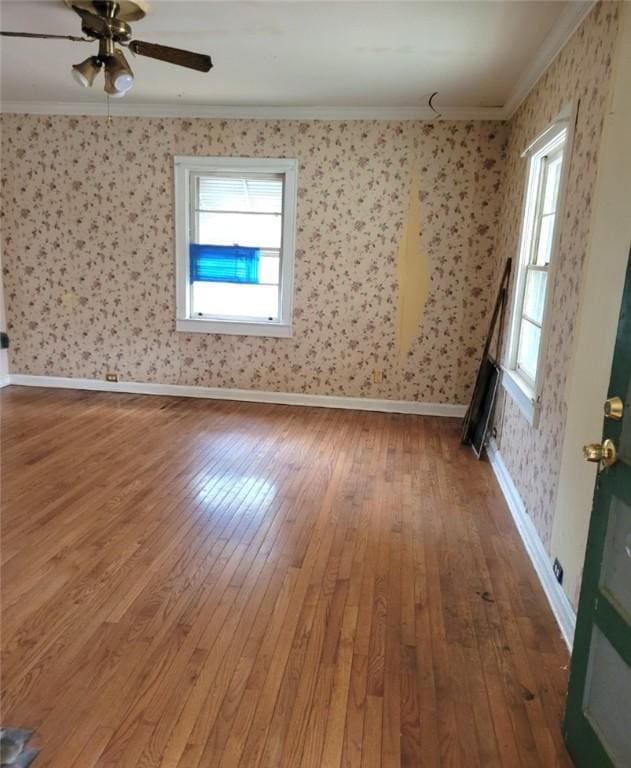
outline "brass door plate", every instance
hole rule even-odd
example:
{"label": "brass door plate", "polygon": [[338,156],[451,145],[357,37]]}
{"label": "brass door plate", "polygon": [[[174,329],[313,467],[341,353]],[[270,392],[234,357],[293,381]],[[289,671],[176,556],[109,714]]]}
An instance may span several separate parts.
{"label": "brass door plate", "polygon": [[621,420],[624,413],[624,404],[622,399],[618,396],[614,396],[605,400],[604,409],[605,417],[612,420]]}

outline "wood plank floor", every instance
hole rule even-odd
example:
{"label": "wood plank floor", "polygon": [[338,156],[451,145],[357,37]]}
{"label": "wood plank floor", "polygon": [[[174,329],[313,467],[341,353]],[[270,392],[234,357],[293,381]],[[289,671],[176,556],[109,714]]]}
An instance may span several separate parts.
{"label": "wood plank floor", "polygon": [[457,420],[335,410],[13,387],[2,390],[2,723],[36,728],[37,768],[166,767],[172,768],[340,766],[533,766],[571,765],[559,734],[569,657],[489,468],[459,446]]}

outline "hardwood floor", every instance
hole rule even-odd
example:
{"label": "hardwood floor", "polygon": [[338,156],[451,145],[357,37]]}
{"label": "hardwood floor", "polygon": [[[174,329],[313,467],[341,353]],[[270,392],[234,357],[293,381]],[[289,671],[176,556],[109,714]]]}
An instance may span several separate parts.
{"label": "hardwood floor", "polygon": [[571,765],[559,733],[569,656],[489,468],[458,445],[458,420],[254,404],[10,387],[2,390],[2,723],[36,728],[37,768],[148,767],[307,766],[537,766]]}

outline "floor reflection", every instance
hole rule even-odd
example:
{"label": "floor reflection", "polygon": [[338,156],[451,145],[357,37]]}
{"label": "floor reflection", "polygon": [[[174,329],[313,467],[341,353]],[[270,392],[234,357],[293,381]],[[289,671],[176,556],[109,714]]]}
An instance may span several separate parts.
{"label": "floor reflection", "polygon": [[204,502],[205,506],[214,508],[220,505],[224,506],[229,505],[233,507],[247,502],[248,507],[255,505],[259,508],[257,512],[263,512],[276,495],[276,485],[274,481],[268,478],[249,474],[227,474],[223,473],[209,476],[199,486],[195,495],[198,500]]}

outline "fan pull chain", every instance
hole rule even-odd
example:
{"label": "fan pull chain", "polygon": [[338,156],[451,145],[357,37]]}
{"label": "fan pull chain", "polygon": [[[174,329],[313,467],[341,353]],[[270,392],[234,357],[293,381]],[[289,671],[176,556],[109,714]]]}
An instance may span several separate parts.
{"label": "fan pull chain", "polygon": [[107,109],[107,122],[108,126],[110,125],[112,121],[110,109],[110,99],[109,95],[106,95]]}

